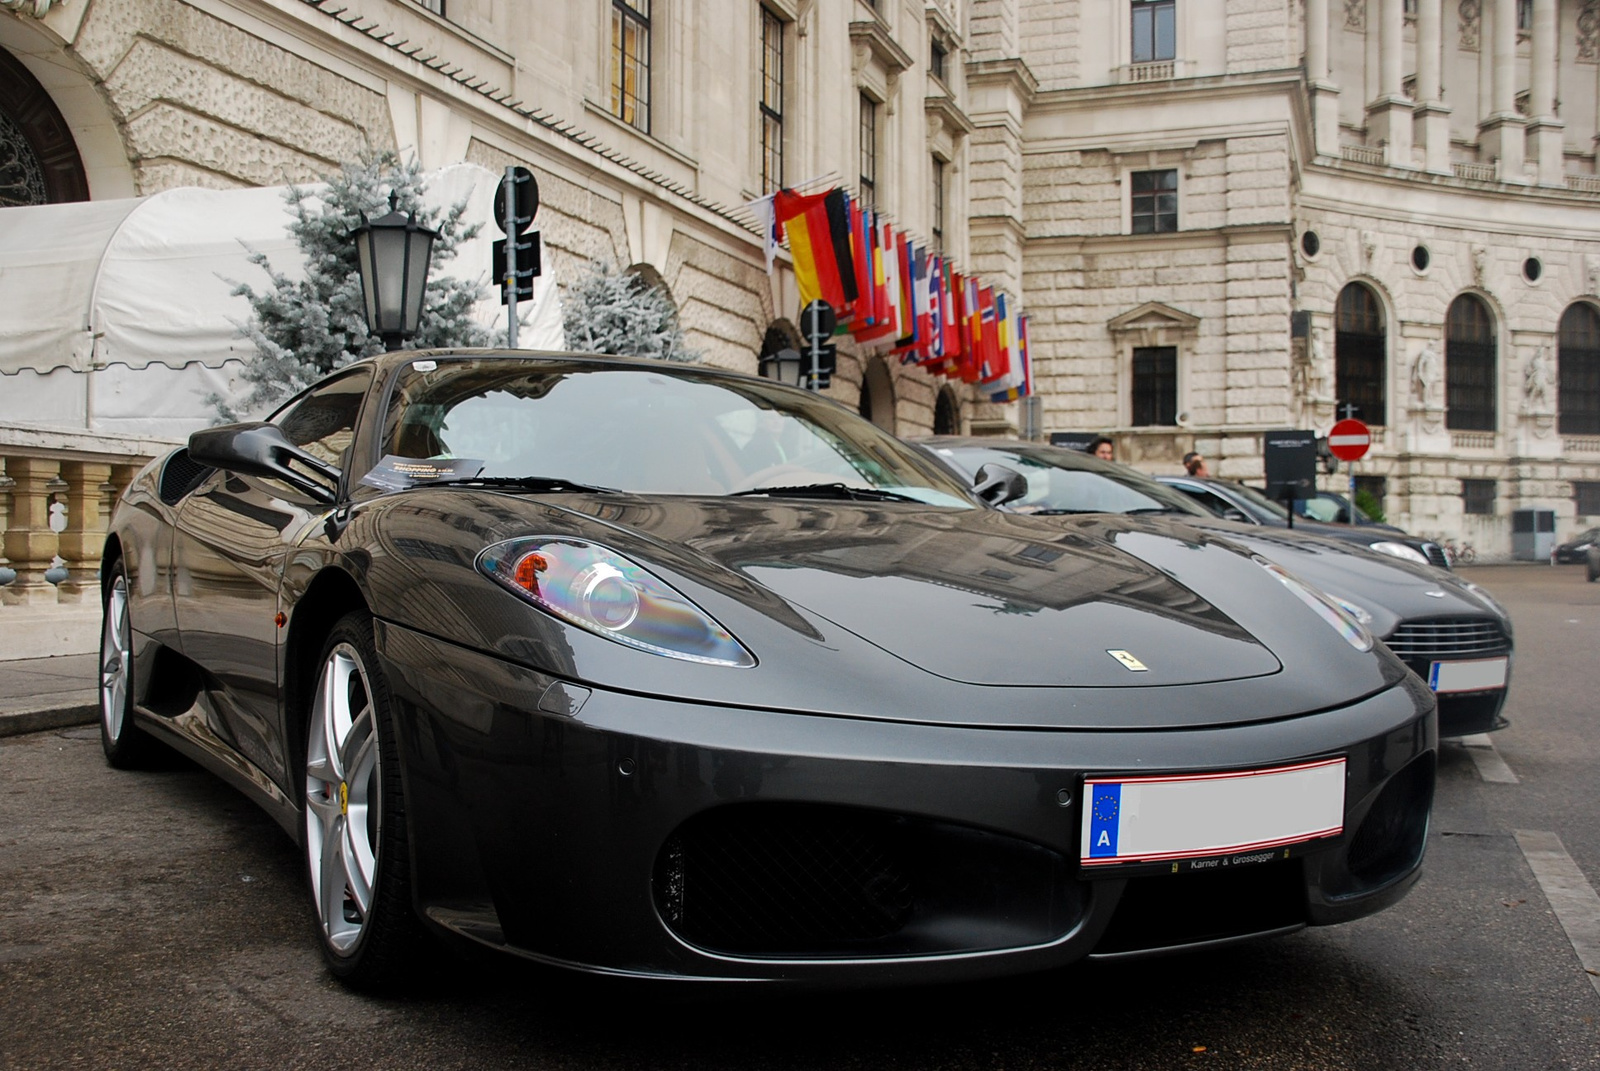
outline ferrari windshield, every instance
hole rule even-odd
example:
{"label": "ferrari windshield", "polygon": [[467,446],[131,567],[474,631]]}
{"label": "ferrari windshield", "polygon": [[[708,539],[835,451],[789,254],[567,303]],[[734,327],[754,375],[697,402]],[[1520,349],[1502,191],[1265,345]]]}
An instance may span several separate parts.
{"label": "ferrari windshield", "polygon": [[1002,464],[1022,473],[1028,484],[1027,493],[1007,506],[1013,511],[1027,513],[1154,513],[1207,514],[1184,495],[1132,469],[1060,447],[1032,444],[979,445],[936,440],[928,441],[927,447],[963,472],[974,473],[984,464]]}
{"label": "ferrari windshield", "polygon": [[483,357],[415,360],[397,370],[383,429],[381,453],[394,458],[462,462],[454,469],[510,488],[523,478],[531,489],[540,480],[646,494],[807,496],[906,498],[938,506],[979,508],[960,481],[920,453],[828,399],[758,380],[678,365],[655,367],[574,360]]}

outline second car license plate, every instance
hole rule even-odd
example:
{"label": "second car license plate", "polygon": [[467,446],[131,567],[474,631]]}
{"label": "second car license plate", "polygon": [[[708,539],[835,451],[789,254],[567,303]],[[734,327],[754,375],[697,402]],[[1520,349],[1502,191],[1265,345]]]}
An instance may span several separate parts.
{"label": "second car license plate", "polygon": [[1264,862],[1288,855],[1288,847],[1342,834],[1346,759],[1339,757],[1266,769],[1205,774],[1085,778],[1080,863],[1085,870],[1123,865],[1202,859],[1219,866]]}
{"label": "second car license plate", "polygon": [[1506,684],[1508,659],[1502,656],[1497,658],[1442,662],[1436,661],[1431,664],[1429,679],[1430,688],[1437,693],[1466,692],[1503,688]]}

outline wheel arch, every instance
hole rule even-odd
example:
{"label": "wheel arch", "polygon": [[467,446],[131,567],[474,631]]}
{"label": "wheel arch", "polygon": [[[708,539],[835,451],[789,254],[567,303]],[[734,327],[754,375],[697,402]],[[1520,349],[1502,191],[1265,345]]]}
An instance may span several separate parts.
{"label": "wheel arch", "polygon": [[328,636],[337,622],[350,611],[371,609],[359,585],[348,573],[334,566],[328,566],[315,577],[295,604],[286,626],[281,693],[291,782],[297,769],[303,775],[305,736],[309,715],[304,701],[310,682],[315,680],[318,670],[317,661]]}

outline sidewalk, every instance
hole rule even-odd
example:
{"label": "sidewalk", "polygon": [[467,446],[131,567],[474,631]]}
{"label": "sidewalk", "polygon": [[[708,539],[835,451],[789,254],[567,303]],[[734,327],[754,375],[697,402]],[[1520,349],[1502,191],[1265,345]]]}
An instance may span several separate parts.
{"label": "sidewalk", "polygon": [[97,668],[100,614],[99,606],[0,606],[0,737],[72,725],[93,723],[99,718]]}

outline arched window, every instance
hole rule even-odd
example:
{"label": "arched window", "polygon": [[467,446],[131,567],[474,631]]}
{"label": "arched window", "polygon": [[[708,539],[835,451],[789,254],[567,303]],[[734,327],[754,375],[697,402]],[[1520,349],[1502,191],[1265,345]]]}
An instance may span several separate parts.
{"label": "arched window", "polygon": [[1338,416],[1346,416],[1345,405],[1355,406],[1353,415],[1370,425],[1386,424],[1387,341],[1381,306],[1375,292],[1361,283],[1350,283],[1340,292],[1335,311],[1335,367]]}
{"label": "arched window", "polygon": [[1470,294],[1461,294],[1449,306],[1445,328],[1445,345],[1446,427],[1454,430],[1495,431],[1497,422],[1496,399],[1496,346],[1493,319],[1487,305],[1479,298]]}
{"label": "arched window", "polygon": [[1600,313],[1586,303],[1577,303],[1567,309],[1560,322],[1558,340],[1558,430],[1561,434],[1580,435],[1600,435]]}
{"label": "arched window", "polygon": [[933,426],[933,433],[937,435],[960,435],[960,416],[959,405],[953,391],[948,387],[943,387],[936,396]]}
{"label": "arched window", "polygon": [[892,377],[883,359],[872,356],[865,367],[858,410],[860,414],[891,434],[896,434],[895,401]]}
{"label": "arched window", "polygon": [[0,207],[33,205],[89,200],[87,177],[69,126],[46,91],[20,62],[0,49]]}

